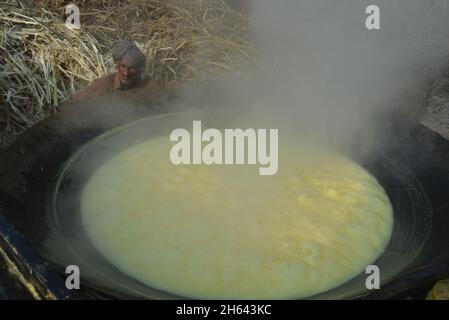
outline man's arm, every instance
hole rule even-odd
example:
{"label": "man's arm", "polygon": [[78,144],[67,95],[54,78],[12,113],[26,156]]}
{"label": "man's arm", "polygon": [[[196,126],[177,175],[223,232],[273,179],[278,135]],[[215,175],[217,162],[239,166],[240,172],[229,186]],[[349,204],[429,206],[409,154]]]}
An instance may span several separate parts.
{"label": "man's arm", "polygon": [[71,104],[75,104],[83,101],[87,99],[99,96],[106,94],[111,91],[110,76],[106,76],[95,80],[86,88],[80,90],[71,95],[63,104],[63,108],[64,107]]}
{"label": "man's arm", "polygon": [[69,97],[64,103],[65,104],[70,105],[68,104],[73,104],[78,103],[86,99],[90,96],[88,88],[86,88],[76,92]]}

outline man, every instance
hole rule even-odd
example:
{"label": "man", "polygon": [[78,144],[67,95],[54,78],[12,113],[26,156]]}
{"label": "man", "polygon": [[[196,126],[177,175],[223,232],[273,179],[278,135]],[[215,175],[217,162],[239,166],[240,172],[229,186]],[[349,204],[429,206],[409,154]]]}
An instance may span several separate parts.
{"label": "man", "polygon": [[100,96],[120,91],[134,89],[145,86],[148,82],[148,80],[145,76],[145,72],[146,58],[133,42],[121,41],[114,46],[112,50],[112,56],[118,70],[113,74],[105,76],[93,81],[91,85],[84,89],[75,93],[67,100],[65,104],[77,103],[86,99]]}

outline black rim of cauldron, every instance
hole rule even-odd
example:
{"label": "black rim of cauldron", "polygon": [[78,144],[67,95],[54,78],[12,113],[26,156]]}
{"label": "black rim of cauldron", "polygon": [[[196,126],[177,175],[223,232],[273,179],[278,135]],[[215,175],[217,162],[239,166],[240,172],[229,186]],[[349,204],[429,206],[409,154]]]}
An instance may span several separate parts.
{"label": "black rim of cauldron", "polygon": [[[395,215],[395,221],[393,235],[386,251],[374,264],[379,265],[383,273],[384,281],[392,276],[391,269],[398,268],[387,262],[394,258],[396,264],[411,262],[420,251],[429,236],[431,225],[431,209],[425,194],[411,173],[397,166],[394,161],[382,153],[378,153],[376,157],[372,157],[370,162],[364,164],[367,169],[377,177],[386,190],[393,204]],[[72,212],[59,217],[55,213],[50,223],[54,223],[61,219],[69,219],[63,222],[59,221],[57,229],[72,239],[76,238],[78,243],[87,242],[88,237],[81,231],[72,229],[71,226],[81,224],[79,211],[80,191],[96,168],[113,155],[119,152],[116,146],[118,140],[131,141],[130,137],[141,137],[132,141],[137,144],[140,139],[146,140],[150,137],[156,137],[168,134],[174,128],[186,126],[185,120],[166,125],[168,119],[186,118],[191,119],[200,119],[201,115],[194,113],[196,115],[187,116],[183,113],[181,118],[176,114],[147,118],[125,126],[122,130],[115,129],[102,135],[82,148],[63,169],[64,173],[58,176],[68,177],[55,187],[62,189],[59,194],[52,192],[54,196],[53,206],[56,202],[55,198],[61,198],[59,211],[54,208],[53,212]],[[366,275],[362,272],[359,276],[346,283],[341,287],[319,295],[316,298],[336,297],[343,298],[366,294],[362,289]],[[223,115],[217,116],[216,112],[206,110],[201,112],[203,123],[211,120],[204,117],[206,114],[221,120]],[[85,153],[95,155],[95,165],[88,164],[83,158]],[[82,175],[79,168],[73,169],[77,174],[66,173],[72,166],[82,168]],[[88,255],[90,260],[99,255],[97,252]],[[136,134],[132,131],[141,132],[143,128],[148,134]],[[118,143],[123,148],[127,148],[129,144]],[[107,264],[103,261],[97,261],[96,265]],[[160,291],[153,294],[157,297],[162,296]],[[406,218],[406,214],[415,218],[415,219]],[[405,244],[409,246],[407,252],[404,248]],[[129,132],[129,137],[122,132]],[[218,123],[212,127],[220,127]],[[82,249],[74,250],[80,253]],[[120,138],[113,138],[119,134]],[[405,233],[408,237],[401,237]],[[165,124],[159,128],[160,123]],[[77,221],[72,221],[75,216]],[[74,161],[80,164],[74,165]],[[83,260],[89,260],[85,256]],[[348,295],[348,291],[353,293]],[[409,232],[413,229],[414,233]]]}

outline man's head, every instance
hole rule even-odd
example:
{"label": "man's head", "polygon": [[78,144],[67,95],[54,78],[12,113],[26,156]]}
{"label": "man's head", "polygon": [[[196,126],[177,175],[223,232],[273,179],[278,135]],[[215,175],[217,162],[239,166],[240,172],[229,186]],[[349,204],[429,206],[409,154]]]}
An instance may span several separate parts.
{"label": "man's head", "polygon": [[141,75],[145,68],[146,60],[143,54],[136,45],[132,42],[122,41],[115,44],[112,50],[112,55],[113,59],[117,66],[119,80],[123,86],[127,87],[139,81],[141,77]]}

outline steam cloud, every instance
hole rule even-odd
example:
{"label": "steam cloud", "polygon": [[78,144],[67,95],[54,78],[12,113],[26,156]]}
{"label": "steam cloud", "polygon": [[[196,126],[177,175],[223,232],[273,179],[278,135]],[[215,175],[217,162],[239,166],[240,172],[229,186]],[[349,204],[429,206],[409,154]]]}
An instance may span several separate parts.
{"label": "steam cloud", "polygon": [[[330,135],[334,139],[347,141],[361,128],[372,141],[386,119],[396,116],[410,117],[420,112],[430,82],[444,70],[449,53],[449,2],[445,0],[378,0],[374,1],[346,0],[283,0],[279,1],[255,0],[250,2],[250,24],[260,61],[271,71],[267,81],[260,81],[242,86],[233,86],[229,93],[235,104],[245,104],[254,106],[254,114],[269,119],[273,124],[277,120],[281,127],[295,127],[316,137],[327,139]],[[367,16],[365,10],[368,5],[377,5],[380,9],[380,30],[367,30],[364,23]]]}

